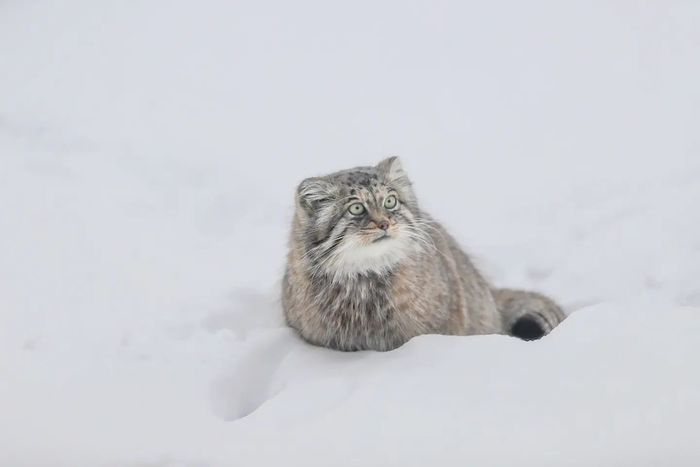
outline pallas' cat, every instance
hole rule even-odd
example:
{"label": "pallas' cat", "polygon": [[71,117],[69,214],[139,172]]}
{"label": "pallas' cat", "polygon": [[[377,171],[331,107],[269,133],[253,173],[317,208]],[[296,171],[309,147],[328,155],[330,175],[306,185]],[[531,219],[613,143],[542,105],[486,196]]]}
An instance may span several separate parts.
{"label": "pallas' cat", "polygon": [[415,336],[423,334],[469,335],[474,334],[508,334],[525,339],[536,339],[546,334],[566,317],[561,308],[549,298],[533,292],[493,288],[482,276],[449,233],[420,208],[408,177],[397,157],[391,157],[372,167],[358,167],[304,180],[298,187],[286,270],[283,282],[283,305],[286,321],[307,341],[313,344],[345,351],[370,349],[384,351],[396,348]]}

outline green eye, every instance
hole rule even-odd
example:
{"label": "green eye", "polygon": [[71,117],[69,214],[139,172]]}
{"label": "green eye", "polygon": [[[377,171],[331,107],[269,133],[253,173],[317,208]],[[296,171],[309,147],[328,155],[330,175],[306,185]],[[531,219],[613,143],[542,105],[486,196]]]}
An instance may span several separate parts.
{"label": "green eye", "polygon": [[353,203],[353,204],[349,206],[348,210],[351,214],[355,215],[359,215],[363,214],[365,210],[364,206],[360,203]]}
{"label": "green eye", "polygon": [[384,207],[389,210],[393,209],[398,205],[398,201],[394,195],[390,195],[392,196],[387,197],[384,202]]}

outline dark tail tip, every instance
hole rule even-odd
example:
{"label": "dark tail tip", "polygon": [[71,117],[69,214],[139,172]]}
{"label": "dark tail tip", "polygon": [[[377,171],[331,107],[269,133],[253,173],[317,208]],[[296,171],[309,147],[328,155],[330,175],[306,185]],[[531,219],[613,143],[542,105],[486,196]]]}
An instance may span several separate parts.
{"label": "dark tail tip", "polygon": [[526,315],[519,318],[511,328],[511,334],[514,336],[527,341],[536,340],[544,336],[546,333],[540,323],[530,316]]}

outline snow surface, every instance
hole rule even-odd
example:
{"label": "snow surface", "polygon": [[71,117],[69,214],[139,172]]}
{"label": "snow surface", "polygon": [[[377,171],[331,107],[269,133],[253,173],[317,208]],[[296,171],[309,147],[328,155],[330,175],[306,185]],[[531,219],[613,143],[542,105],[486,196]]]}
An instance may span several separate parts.
{"label": "snow surface", "polygon": [[[467,466],[700,466],[700,88],[700,3],[684,1],[306,2],[8,0],[0,3],[0,466],[176,467],[233,466]],[[536,289],[556,297],[573,315],[547,338],[530,344],[503,336],[454,337],[420,336],[394,352],[345,354],[307,346],[283,325],[278,297],[294,187],[303,177],[376,161],[390,154],[401,154],[424,207],[449,227],[495,284]]]}

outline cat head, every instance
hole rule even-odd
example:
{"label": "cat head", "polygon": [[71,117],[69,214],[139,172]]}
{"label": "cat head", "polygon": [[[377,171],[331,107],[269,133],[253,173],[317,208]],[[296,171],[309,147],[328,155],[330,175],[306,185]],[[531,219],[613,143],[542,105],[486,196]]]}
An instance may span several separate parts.
{"label": "cat head", "polygon": [[389,157],[373,167],[359,167],[337,172],[324,176],[305,179],[297,189],[296,219],[300,230],[305,257],[309,262],[314,273],[328,274],[338,278],[371,272],[382,274],[389,271],[427,241],[415,196],[408,178],[398,157]]}

